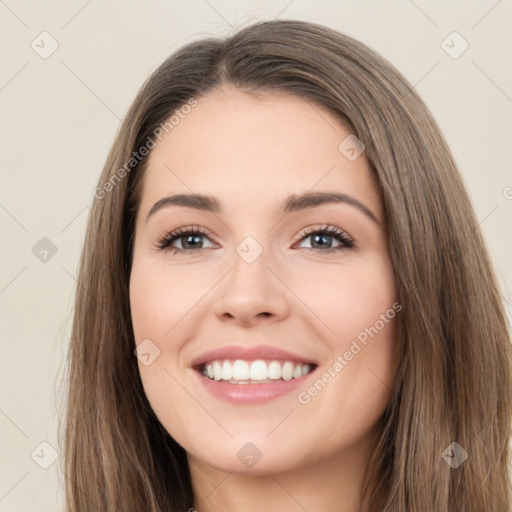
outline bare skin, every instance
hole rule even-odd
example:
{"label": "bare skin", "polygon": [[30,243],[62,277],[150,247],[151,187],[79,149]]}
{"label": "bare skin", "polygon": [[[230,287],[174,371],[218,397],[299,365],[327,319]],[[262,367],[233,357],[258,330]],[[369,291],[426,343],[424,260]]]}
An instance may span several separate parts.
{"label": "bare skin", "polygon": [[[136,345],[149,338],[161,352],[151,365],[138,364],[146,395],[164,428],[187,450],[197,511],[330,511],[357,512],[365,466],[371,453],[376,423],[388,405],[394,384],[395,323],[389,312],[396,300],[396,289],[386,239],[383,204],[364,153],[351,162],[337,147],[351,132],[325,108],[284,93],[249,94],[227,87],[204,97],[155,147],[149,159],[137,221],[130,289],[131,308]],[[298,390],[261,403],[234,404],[211,394],[201,382],[202,376],[189,364],[204,352],[230,345],[271,345],[315,361],[317,366]],[[286,198],[308,192],[344,193],[362,203],[376,219],[347,202],[331,203],[281,214],[277,209]],[[155,202],[178,193],[215,195],[222,208],[215,212],[174,205],[163,206],[147,217]],[[203,235],[183,235],[162,251],[156,245],[175,229],[192,226],[208,231]],[[353,357],[344,356],[361,333],[372,326],[377,330]],[[237,455],[243,447],[254,445],[262,457],[250,467]],[[258,244],[242,245],[249,252],[261,249],[261,254],[249,264],[236,250],[249,236]],[[336,236],[341,229],[354,243],[350,248]],[[308,391],[327,372],[321,391]],[[332,368],[339,355],[345,360],[340,371]],[[327,225],[338,232],[314,236]]]}

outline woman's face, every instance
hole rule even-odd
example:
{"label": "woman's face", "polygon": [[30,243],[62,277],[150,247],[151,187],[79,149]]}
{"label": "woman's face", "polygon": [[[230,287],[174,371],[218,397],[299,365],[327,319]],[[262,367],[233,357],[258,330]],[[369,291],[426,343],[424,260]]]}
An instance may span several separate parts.
{"label": "woman's face", "polygon": [[[146,396],[165,429],[189,453],[189,460],[230,472],[280,472],[368,452],[371,436],[391,397],[394,382],[395,316],[400,311],[386,239],[383,205],[364,153],[348,130],[325,108],[285,93],[261,93],[259,97],[225,87],[203,98],[158,142],[149,159],[137,218],[130,286],[131,311],[140,373]],[[201,202],[191,196],[202,195],[212,198]]]}

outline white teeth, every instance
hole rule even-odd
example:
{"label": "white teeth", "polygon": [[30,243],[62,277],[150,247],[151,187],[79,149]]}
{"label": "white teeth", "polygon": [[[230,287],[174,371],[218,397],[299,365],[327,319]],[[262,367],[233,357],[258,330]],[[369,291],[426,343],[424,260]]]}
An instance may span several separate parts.
{"label": "white teeth", "polygon": [[249,365],[246,361],[240,360],[236,360],[233,365],[233,380],[248,380],[250,375],[249,370]]}
{"label": "white teeth", "polygon": [[238,384],[246,384],[258,382],[270,382],[273,380],[284,380],[286,381],[299,378],[309,373],[312,369],[312,365],[304,363],[304,364],[287,361],[284,362],[275,360],[267,362],[263,360],[246,361],[242,360],[216,360],[206,364],[203,368],[203,375],[208,377],[213,380],[220,380],[227,381]]}
{"label": "white teeth", "polygon": [[282,377],[285,381],[290,380],[293,378],[294,366],[291,362],[288,361],[283,364],[282,371]]}
{"label": "white teeth", "polygon": [[258,381],[267,379],[267,366],[264,360],[256,360],[251,363],[250,370],[250,380],[258,380]]}
{"label": "white teeth", "polygon": [[229,380],[233,378],[233,371],[231,363],[228,361],[224,361],[222,369],[222,380]]}
{"label": "white teeth", "polygon": [[213,368],[214,380],[221,380],[223,375],[223,370],[219,361],[214,361],[213,364]]}
{"label": "white teeth", "polygon": [[268,378],[271,379],[276,379],[276,380],[281,378],[281,364],[277,361],[272,361],[268,366],[267,370]]}

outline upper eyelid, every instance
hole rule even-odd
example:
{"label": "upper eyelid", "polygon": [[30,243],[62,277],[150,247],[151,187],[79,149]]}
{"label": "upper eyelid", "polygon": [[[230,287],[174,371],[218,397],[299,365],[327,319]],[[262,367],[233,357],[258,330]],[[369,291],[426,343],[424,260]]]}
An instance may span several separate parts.
{"label": "upper eyelid", "polygon": [[[303,229],[296,235],[295,239],[299,239],[305,236],[321,231],[328,231],[332,234],[343,234],[352,239],[352,237],[344,230],[333,225],[325,223],[319,226],[309,226]],[[217,235],[210,229],[197,226],[185,226],[165,233],[162,237],[168,237],[184,235],[192,233],[197,233],[206,236],[211,236],[216,237]]]}

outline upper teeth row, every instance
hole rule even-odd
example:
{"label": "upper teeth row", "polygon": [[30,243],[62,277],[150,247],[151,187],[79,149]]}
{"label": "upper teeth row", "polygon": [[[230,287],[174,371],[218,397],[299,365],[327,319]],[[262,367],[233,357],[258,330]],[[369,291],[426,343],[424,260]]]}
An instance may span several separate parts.
{"label": "upper teeth row", "polygon": [[312,367],[310,364],[295,363],[290,361],[283,362],[277,361],[271,361],[267,364],[264,360],[247,361],[243,360],[215,360],[205,365],[203,371],[203,375],[215,380],[256,380],[260,381],[268,379],[276,380],[280,379],[287,380],[300,377],[309,373]]}

